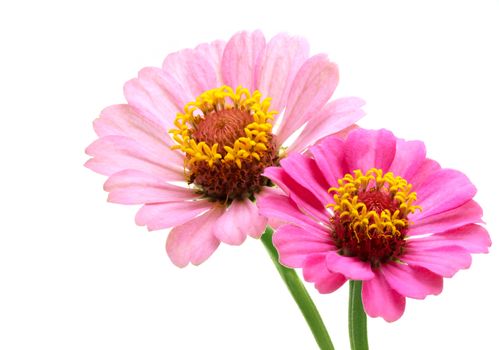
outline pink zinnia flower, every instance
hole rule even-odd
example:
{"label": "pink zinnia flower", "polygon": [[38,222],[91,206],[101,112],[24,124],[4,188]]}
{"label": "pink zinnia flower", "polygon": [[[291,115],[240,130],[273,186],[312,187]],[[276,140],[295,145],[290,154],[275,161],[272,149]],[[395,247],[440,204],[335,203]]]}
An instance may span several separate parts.
{"label": "pink zinnia flower", "polygon": [[125,84],[125,94],[128,104],[108,106],[93,124],[99,138],[85,150],[92,157],[85,166],[110,177],[103,187],[109,194],[108,201],[125,204],[143,204],[136,216],[136,223],[153,230],[173,227],[167,241],[167,252],[175,265],[200,264],[212,254],[221,241],[232,245],[240,245],[248,235],[259,238],[268,220],[259,215],[254,202],[270,182],[261,175],[266,166],[275,165],[284,155],[282,145],[292,134],[306,124],[296,141],[287,150],[302,150],[322,137],[349,127],[363,115],[360,98],[346,98],[328,102],[338,83],[338,68],[322,54],[309,57],[307,41],[281,33],[267,42],[259,31],[251,33],[237,33],[226,43],[219,41],[174,53],[166,57],[162,68],[143,68],[138,76]]}
{"label": "pink zinnia flower", "polygon": [[491,243],[488,233],[481,225],[482,209],[473,199],[476,190],[465,175],[455,170],[441,168],[438,163],[426,157],[425,147],[422,142],[400,140],[387,130],[373,131],[358,129],[349,134],[345,140],[335,137],[329,137],[310,149],[307,156],[295,153],[280,162],[281,168],[271,167],[263,173],[288,194],[268,193],[258,201],[261,214],[289,223],[279,227],[273,238],[281,263],[289,267],[302,268],[305,280],[314,283],[320,293],[334,292],[347,280],[362,280],[362,299],[365,310],[372,317],[380,316],[389,321],[396,321],[404,312],[406,297],[422,299],[430,294],[437,295],[442,291],[444,277],[452,277],[458,270],[468,268],[471,263],[471,253],[486,253]]}

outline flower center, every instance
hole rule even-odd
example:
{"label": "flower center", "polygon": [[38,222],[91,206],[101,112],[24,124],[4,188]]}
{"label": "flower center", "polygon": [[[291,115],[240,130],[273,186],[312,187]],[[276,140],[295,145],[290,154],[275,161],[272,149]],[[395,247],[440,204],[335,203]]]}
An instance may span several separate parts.
{"label": "flower center", "polygon": [[357,257],[363,261],[369,261],[374,268],[390,260],[396,260],[403,253],[407,229],[409,225],[408,215],[423,208],[412,204],[417,200],[416,192],[411,192],[412,185],[400,176],[395,177],[391,172],[384,174],[382,170],[373,168],[364,173],[358,169],[351,174],[347,174],[339,180],[337,189],[333,187],[328,190],[333,193],[334,203],[327,205],[333,208],[334,213],[330,220],[332,227],[332,237],[340,255]]}
{"label": "flower center", "polygon": [[270,98],[263,99],[259,91],[250,92],[246,89],[239,87],[235,91],[226,85],[222,87],[206,91],[184,107],[184,113],[178,113],[174,123],[176,128],[169,130],[177,144],[171,149],[179,149],[185,153],[185,163],[187,182],[194,185],[204,194],[211,199],[226,203],[236,199],[251,198],[264,186],[269,185],[269,180],[261,176],[265,168],[277,163],[277,152],[272,130],[273,115],[278,112],[268,110],[270,106]]}

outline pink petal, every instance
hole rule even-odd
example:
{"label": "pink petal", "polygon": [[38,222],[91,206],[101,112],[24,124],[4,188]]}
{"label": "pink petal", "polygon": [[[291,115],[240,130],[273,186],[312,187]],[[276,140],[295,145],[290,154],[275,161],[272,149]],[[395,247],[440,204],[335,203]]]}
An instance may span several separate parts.
{"label": "pink petal", "polygon": [[349,134],[345,143],[345,159],[349,170],[352,171],[358,169],[362,170],[364,173],[371,168],[377,168],[381,169],[385,172],[389,171],[391,165],[395,155],[396,145],[396,139],[391,132],[383,129],[379,131],[358,129],[353,131]]}
{"label": "pink petal", "polygon": [[318,199],[319,203],[322,203],[324,207],[333,201],[332,197],[328,192],[329,186],[322,174],[315,161],[315,160],[298,153],[293,153],[280,161],[280,166],[300,185],[307,189]]}
{"label": "pink petal", "polygon": [[315,288],[322,294],[331,293],[335,291],[346,282],[346,278],[341,274],[332,272],[327,268],[326,259],[326,254],[322,253],[323,254],[314,254],[307,257],[304,262],[303,269],[303,274],[305,281],[310,282],[315,284]]}
{"label": "pink petal", "polygon": [[236,34],[230,39],[225,48],[222,59],[222,74],[224,82],[233,88],[240,86],[251,91],[256,90],[262,67],[262,63],[265,52],[265,39],[263,35],[259,30],[251,33],[245,32],[241,32]]}
{"label": "pink petal", "polygon": [[354,280],[369,280],[373,278],[374,274],[371,267],[369,263],[361,261],[355,257],[347,257],[339,255],[337,252],[330,252],[326,258],[327,266],[330,271],[343,274],[346,278]]}
{"label": "pink petal", "polygon": [[417,266],[411,266],[398,263],[390,263],[382,266],[382,272],[388,283],[396,292],[402,295],[416,299],[424,299],[428,294],[437,295],[442,291],[443,285],[443,278],[428,270]]}
{"label": "pink petal", "polygon": [[293,132],[297,130],[307,122],[317,116],[318,112],[322,109],[333,93],[338,83],[338,70],[336,65],[328,60],[326,55],[321,54],[309,58],[302,66],[297,74],[295,79],[292,84],[286,105],[286,110],[281,124],[276,133],[277,139],[277,144],[281,145]]}
{"label": "pink petal", "polygon": [[325,105],[318,114],[317,116],[310,120],[301,133],[289,147],[286,152],[291,152],[296,151],[300,152],[309,146],[315,144],[318,140],[341,131],[351,126],[365,115],[365,112],[360,108],[366,103],[362,100],[355,97],[349,97],[332,101]]}
{"label": "pink petal", "polygon": [[273,219],[277,219],[280,221],[287,223],[292,223],[296,225],[307,229],[312,234],[328,237],[330,233],[326,227],[322,226],[311,218],[300,211],[293,201],[287,196],[270,192],[266,192],[257,197],[257,205],[261,214]]}
{"label": "pink petal", "polygon": [[455,273],[461,269],[467,269],[471,264],[471,258],[470,254],[460,247],[451,246],[427,249],[408,243],[407,250],[401,260],[413,266],[418,266],[423,267],[443,277],[452,277]]}
{"label": "pink petal", "polygon": [[201,200],[197,201],[181,201],[151,204],[147,204],[141,207],[137,213],[135,219],[137,225],[142,226],[147,226],[148,230],[158,230],[184,224],[203,212],[214,207],[214,203],[210,202],[207,200]]}
{"label": "pink petal", "polygon": [[137,204],[152,203],[187,200],[192,200],[198,198],[199,194],[194,193],[190,189],[169,184],[157,177],[137,170],[124,170],[114,174],[108,179],[104,185],[104,190],[109,192],[108,201],[111,202],[125,204]]}
{"label": "pink petal", "polygon": [[454,246],[460,247],[470,253],[487,253],[488,249],[491,245],[491,239],[486,229],[480,225],[470,224],[463,226],[441,233],[435,234],[422,238],[414,238],[407,241],[410,242],[410,246],[420,249],[429,249]]}
{"label": "pink petal", "polygon": [[396,144],[396,153],[389,170],[394,173],[395,176],[401,176],[409,182],[424,162],[426,158],[426,149],[424,143],[420,141],[408,141],[397,139]]}
{"label": "pink petal", "polygon": [[265,229],[266,223],[266,219],[258,214],[258,210],[255,204],[248,199],[237,201],[233,201],[224,214],[220,216],[216,223],[214,231],[215,236],[222,242],[233,245],[239,245],[243,243],[247,235],[257,238],[262,234]]}
{"label": "pink petal", "polygon": [[223,52],[225,47],[226,43],[220,40],[216,40],[210,44],[202,44],[196,47],[195,51],[197,54],[206,58],[206,63],[211,65],[211,66],[215,72],[216,78],[216,86],[222,86],[223,84],[221,69],[221,64]]}
{"label": "pink petal", "polygon": [[432,177],[437,171],[441,169],[440,165],[436,161],[429,159],[425,159],[414,175],[410,180],[414,190],[420,187],[421,184],[425,182],[428,178]]}
{"label": "pink petal", "polygon": [[221,86],[219,68],[220,63],[219,50],[221,43],[216,42],[212,45],[206,44],[201,45],[194,49],[185,49],[171,54],[166,57],[163,63],[163,70],[175,79],[190,98],[190,101],[194,101],[195,98],[203,92]]}
{"label": "pink petal", "polygon": [[308,43],[304,39],[296,37],[291,37],[286,34],[282,33],[271,39],[267,46],[265,55],[262,66],[262,71],[258,88],[264,97],[268,97],[272,98],[270,109],[281,112],[285,104],[292,83],[299,69],[308,56]]}
{"label": "pink petal", "polygon": [[273,236],[273,243],[279,254],[279,260],[281,264],[292,267],[302,267],[305,259],[311,254],[330,251],[336,248],[329,237],[321,237],[311,234],[303,228],[288,224],[279,227]]}
{"label": "pink petal", "polygon": [[213,236],[213,230],[215,226],[215,222],[222,213],[221,209],[216,207],[204,214],[198,217],[172,229],[168,237],[166,244],[166,250],[170,258],[175,265],[179,267],[183,267],[190,263],[198,265],[205,261],[216,249],[220,242]]}
{"label": "pink petal", "polygon": [[387,283],[383,275],[379,272],[375,272],[375,277],[368,281],[363,282],[362,287],[362,300],[364,308],[367,314],[372,317],[377,317],[381,316],[386,322],[392,322],[398,320],[404,312],[405,308],[405,298],[392,289]]}
{"label": "pink petal", "polygon": [[168,130],[172,128],[177,113],[182,111],[186,103],[193,100],[193,96],[169,74],[158,68],[154,67],[143,68],[139,73],[138,77],[127,82],[124,88],[125,96],[129,104],[136,108],[142,114],[150,119],[155,120],[163,126],[164,130]]}
{"label": "pink petal", "polygon": [[91,144],[85,151],[89,155],[94,157],[86,162],[85,166],[99,173],[106,175],[111,175],[122,170],[133,169],[150,173],[167,181],[185,181],[185,177],[182,170],[175,163],[171,164],[167,159],[162,159],[157,155],[153,154],[136,141],[124,136],[111,135],[102,137]]}
{"label": "pink petal", "polygon": [[299,184],[292,178],[291,174],[288,174],[283,168],[273,167],[265,168],[264,176],[268,177],[284,191],[288,194],[291,199],[295,202],[297,206],[307,214],[310,215],[318,221],[329,222],[330,215],[325,208],[328,203],[324,203],[323,200],[318,198],[306,188]]}
{"label": "pink petal", "polygon": [[415,222],[429,216],[445,212],[453,209],[464,204],[473,198],[476,193],[476,188],[462,172],[450,169],[440,169],[427,178],[426,181],[416,188],[412,188],[417,194],[417,200],[416,204],[421,206],[423,210],[411,216],[410,219]]}
{"label": "pink petal", "polygon": [[332,136],[326,138],[310,149],[310,150],[317,165],[321,171],[329,186],[329,187],[333,187],[337,185],[337,180],[343,178],[347,172],[344,157],[344,141],[336,137]]}
{"label": "pink petal", "polygon": [[471,200],[466,203],[454,209],[437,214],[428,216],[418,220],[411,225],[407,234],[411,236],[423,234],[442,232],[472,223],[480,223],[483,212],[480,206],[475,201]]}
{"label": "pink petal", "polygon": [[173,143],[173,141],[168,133],[161,124],[148,118],[144,117],[140,114],[131,105],[114,105],[104,109],[101,113],[100,117],[94,121],[94,129],[99,137],[114,135],[123,136],[133,139],[138,142],[149,152],[172,163],[178,164],[178,168],[183,168],[183,157],[180,152],[171,151],[170,147]]}

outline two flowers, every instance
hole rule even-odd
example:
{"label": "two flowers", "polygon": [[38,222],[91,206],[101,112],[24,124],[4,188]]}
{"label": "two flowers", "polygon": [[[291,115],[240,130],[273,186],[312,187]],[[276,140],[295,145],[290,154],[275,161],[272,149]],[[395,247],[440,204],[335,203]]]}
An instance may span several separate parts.
{"label": "two flowers", "polygon": [[385,130],[373,131],[358,129],[354,125],[364,114],[361,108],[363,101],[354,97],[330,100],[338,82],[338,68],[324,55],[309,56],[307,41],[281,34],[267,42],[260,32],[235,34],[227,43],[218,41],[168,55],[162,68],[146,68],[125,85],[126,104],[107,107],[93,125],[99,138],[86,149],[91,158],[85,166],[109,177],[104,186],[111,202],[142,205],[136,216],[136,222],[153,230],[173,227],[166,243],[167,254],[177,266],[203,263],[222,242],[239,246],[248,235],[258,239],[267,225],[277,229],[273,242],[279,253],[280,262],[288,267],[302,268],[305,280],[313,283],[320,293],[331,293],[348,280],[362,281],[362,299],[365,312],[392,322],[403,314],[406,297],[419,299],[441,292],[443,279],[470,265],[472,253],[486,253],[491,241],[481,224],[482,208],[473,200],[476,190],[464,174],[454,170],[442,169],[438,163],[427,158],[423,142],[402,140]]}

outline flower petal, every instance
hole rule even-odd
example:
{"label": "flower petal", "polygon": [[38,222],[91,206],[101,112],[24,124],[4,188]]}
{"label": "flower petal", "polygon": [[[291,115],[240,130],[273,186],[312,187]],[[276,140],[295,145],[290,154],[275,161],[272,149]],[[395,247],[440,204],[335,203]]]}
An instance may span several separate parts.
{"label": "flower petal", "polygon": [[248,199],[239,201],[237,200],[232,202],[225,212],[216,222],[214,232],[215,236],[222,242],[233,245],[239,245],[243,243],[247,235],[257,238],[263,233],[266,225],[266,219],[258,214],[258,210],[255,204]]}
{"label": "flower petal", "polygon": [[463,173],[452,169],[440,169],[427,178],[425,182],[413,189],[417,194],[418,199],[416,204],[421,206],[423,210],[411,216],[409,219],[415,222],[423,218],[451,210],[460,206],[471,200],[476,193],[476,188]]}
{"label": "flower petal", "polygon": [[336,137],[332,136],[326,138],[318,144],[311,148],[310,151],[314,158],[326,181],[329,185],[329,187],[337,186],[337,180],[343,178],[346,173],[347,173],[346,164],[344,157],[344,141]]}
{"label": "flower petal", "polygon": [[307,229],[312,234],[316,234],[320,236],[329,236],[329,232],[325,228],[308,216],[301,212],[294,202],[287,196],[274,193],[269,191],[262,194],[257,197],[257,205],[261,214],[273,219],[277,219],[284,222],[291,223]]}
{"label": "flower petal", "polygon": [[166,159],[162,159],[157,155],[150,152],[135,140],[122,136],[113,135],[102,137],[93,142],[85,151],[88,155],[94,157],[85,163],[85,166],[99,173],[106,175],[110,175],[123,170],[134,169],[150,173],[162,178],[166,181],[184,181],[185,179],[183,172],[175,163],[171,164]]}
{"label": "flower petal", "polygon": [[388,172],[394,158],[396,149],[396,139],[390,131],[382,129],[377,131],[371,130],[358,129],[353,131],[349,134],[345,143],[345,158],[349,172],[359,169],[364,173],[372,168],[378,168],[383,170],[384,172]]}
{"label": "flower petal", "polygon": [[279,260],[282,265],[293,267],[302,267],[307,256],[311,254],[330,251],[335,248],[330,237],[322,237],[310,234],[307,230],[294,225],[288,224],[279,227],[273,235],[273,243],[279,253]]}
{"label": "flower petal", "polygon": [[442,232],[469,224],[474,223],[480,223],[483,212],[481,207],[475,201],[471,200],[466,203],[456,208],[437,214],[428,216],[418,220],[411,225],[407,234],[411,236],[432,233]]}
{"label": "flower petal", "polygon": [[141,207],[137,213],[135,219],[137,225],[142,226],[147,226],[148,230],[157,230],[179,225],[191,220],[203,212],[214,207],[213,203],[206,200],[200,200],[198,201],[182,201],[148,204]]}
{"label": "flower petal", "polygon": [[327,203],[323,203],[322,199],[317,198],[312,192],[295,181],[291,175],[286,172],[283,168],[277,167],[270,167],[265,169],[264,176],[268,177],[284,191],[288,194],[291,199],[295,202],[297,206],[307,214],[312,216],[319,221],[328,222],[330,216],[326,210]]}
{"label": "flower petal", "polygon": [[251,91],[256,90],[261,71],[263,58],[265,53],[265,39],[263,35],[259,30],[251,33],[245,32],[241,32],[236,34],[230,39],[225,48],[222,59],[222,76],[225,83],[235,89],[239,86],[246,88]]}
{"label": "flower petal", "polygon": [[315,144],[318,140],[341,131],[351,126],[365,115],[365,112],[360,108],[366,103],[359,98],[353,97],[349,97],[332,101],[325,105],[320,111],[317,116],[310,120],[295,141],[288,147],[287,152],[291,152],[296,151],[300,152],[304,150],[309,146]]}
{"label": "flower petal", "polygon": [[428,294],[437,295],[442,291],[443,285],[443,278],[426,269],[416,266],[405,265],[400,263],[390,263],[382,266],[382,272],[388,283],[395,291],[402,295],[416,299],[424,299]]}
{"label": "flower petal", "polygon": [[124,204],[135,204],[154,203],[187,200],[192,200],[200,197],[200,195],[193,192],[188,188],[176,186],[166,183],[158,177],[148,174],[138,170],[124,170],[112,175],[104,184],[104,190],[109,192],[108,201],[110,202]]}
{"label": "flower petal", "polygon": [[303,65],[297,74],[295,79],[292,84],[286,105],[286,110],[281,124],[276,132],[276,142],[280,146],[293,132],[297,130],[307,122],[315,117],[332,95],[338,83],[338,69],[336,65],[328,60],[326,55],[321,54],[309,58]]}
{"label": "flower petal", "polygon": [[382,317],[385,321],[390,322],[398,320],[404,312],[405,308],[405,298],[392,289],[387,283],[383,275],[379,272],[375,272],[375,277],[368,281],[364,281],[362,285],[362,300],[364,308],[367,314],[372,317]]}
{"label": "flower petal", "polygon": [[323,294],[334,292],[346,282],[346,278],[341,274],[332,272],[327,268],[326,259],[326,254],[322,253],[323,254],[314,254],[307,257],[304,262],[303,269],[303,274],[305,281],[313,283],[318,291]]}
{"label": "flower petal", "polygon": [[424,162],[426,158],[426,149],[424,143],[420,141],[408,141],[397,139],[396,144],[396,153],[389,170],[394,173],[395,176],[401,176],[409,182]]}
{"label": "flower petal", "polygon": [[452,229],[448,231],[431,235],[427,237],[410,239],[410,246],[420,249],[428,249],[455,246],[460,247],[470,253],[487,253],[488,249],[491,245],[491,239],[486,229],[480,225],[474,224],[467,225]]}
{"label": "flower petal", "polygon": [[204,214],[198,217],[172,229],[168,237],[166,244],[166,250],[170,258],[175,265],[179,267],[183,267],[190,263],[198,265],[205,261],[216,249],[220,242],[213,236],[213,230],[216,221],[222,213],[221,208],[215,207]]}
{"label": "flower petal", "polygon": [[155,120],[162,125],[164,130],[168,130],[172,128],[176,114],[181,111],[186,103],[193,100],[193,96],[176,80],[172,76],[160,69],[155,67],[148,67],[143,69],[139,72],[138,77],[127,82],[124,88],[125,96],[129,104],[136,108],[141,114],[153,120]]}
{"label": "flower petal", "polygon": [[354,280],[369,280],[373,278],[374,274],[371,267],[369,263],[361,261],[355,257],[347,257],[339,255],[337,252],[330,252],[326,258],[327,266],[330,271],[343,274],[346,278]]}
{"label": "flower petal", "polygon": [[406,251],[401,259],[404,262],[414,266],[418,266],[423,267],[443,277],[452,277],[455,273],[461,269],[466,269],[470,267],[471,263],[471,257],[469,253],[461,247],[451,246],[428,249],[408,243]]}
{"label": "flower petal", "polygon": [[319,203],[322,203],[324,207],[333,200],[332,196],[328,193],[329,186],[322,174],[315,161],[310,158],[298,153],[293,153],[280,161],[280,166],[285,170],[287,174],[291,175],[297,183],[307,189],[318,199]]}
{"label": "flower petal", "polygon": [[258,87],[263,96],[272,98],[270,110],[274,110],[281,112],[285,104],[292,83],[298,71],[308,56],[309,47],[307,41],[298,37],[291,37],[287,34],[281,33],[271,39],[267,46],[265,55],[262,66],[262,71]]}

